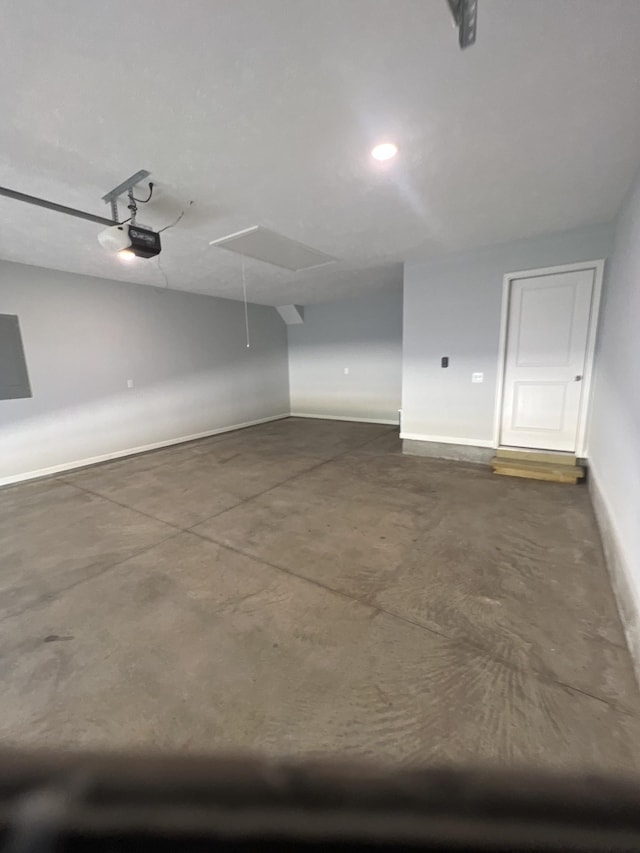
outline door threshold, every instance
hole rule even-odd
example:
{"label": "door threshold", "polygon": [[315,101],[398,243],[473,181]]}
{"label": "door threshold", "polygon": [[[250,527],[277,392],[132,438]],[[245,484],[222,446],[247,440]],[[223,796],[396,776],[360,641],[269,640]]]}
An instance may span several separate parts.
{"label": "door threshold", "polygon": [[567,451],[545,450],[537,448],[525,448],[509,446],[499,446],[496,451],[496,457],[508,460],[517,460],[571,466],[577,465],[577,457],[575,453]]}
{"label": "door threshold", "polygon": [[553,454],[559,456],[576,455],[575,451],[563,450],[555,450],[538,447],[524,447],[520,446],[499,444],[496,450],[506,451]]}

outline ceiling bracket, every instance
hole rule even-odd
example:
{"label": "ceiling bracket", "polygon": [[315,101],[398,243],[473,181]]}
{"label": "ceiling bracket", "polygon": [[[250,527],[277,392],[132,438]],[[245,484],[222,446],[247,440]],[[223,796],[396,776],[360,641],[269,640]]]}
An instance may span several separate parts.
{"label": "ceiling bracket", "polygon": [[133,188],[130,188],[128,192],[128,197],[129,201],[128,208],[131,214],[130,219],[132,225],[136,226],[137,205],[133,193]]}
{"label": "ceiling bracket", "polygon": [[447,0],[455,25],[459,32],[459,40],[460,48],[463,49],[474,44],[476,40],[477,20],[477,8],[478,0]]}
{"label": "ceiling bracket", "polygon": [[128,208],[132,213],[131,219],[134,225],[137,209],[133,195],[133,187],[150,176],[150,172],[146,170],[140,170],[118,185],[102,197],[103,201],[111,206],[112,218],[115,222],[119,221],[118,214],[117,200],[122,195],[127,193],[129,200]]}

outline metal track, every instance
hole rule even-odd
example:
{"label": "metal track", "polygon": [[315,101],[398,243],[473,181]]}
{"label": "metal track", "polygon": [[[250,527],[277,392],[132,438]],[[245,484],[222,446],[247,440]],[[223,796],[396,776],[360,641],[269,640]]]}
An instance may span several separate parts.
{"label": "metal track", "polygon": [[88,212],[66,206],[3,187],[0,187],[0,195],[57,212],[83,219],[108,226],[118,224],[117,219],[110,219],[92,214]]}

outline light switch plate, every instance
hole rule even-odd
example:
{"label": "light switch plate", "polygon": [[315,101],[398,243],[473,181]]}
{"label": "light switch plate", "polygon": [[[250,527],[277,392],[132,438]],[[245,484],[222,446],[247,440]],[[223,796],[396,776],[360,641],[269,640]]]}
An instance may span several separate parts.
{"label": "light switch plate", "polygon": [[134,380],[132,379],[128,379],[127,382],[127,387],[128,389],[132,389],[134,386]]}
{"label": "light switch plate", "polygon": [[484,380],[484,374],[481,372],[475,372],[473,373],[472,374],[472,383],[482,383]]}

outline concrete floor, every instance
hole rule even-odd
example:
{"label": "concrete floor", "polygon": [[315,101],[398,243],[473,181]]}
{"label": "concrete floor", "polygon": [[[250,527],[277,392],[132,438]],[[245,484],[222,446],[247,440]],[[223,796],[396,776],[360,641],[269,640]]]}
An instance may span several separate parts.
{"label": "concrete floor", "polygon": [[270,754],[340,753],[408,762],[529,764],[569,768],[634,769],[640,766],[640,700],[608,581],[586,488],[495,477],[486,467],[402,456],[396,431],[386,426],[290,419],[121,460],[0,491],[1,587],[2,591],[0,737],[2,745],[113,748],[139,747],[201,751],[250,749]]}

